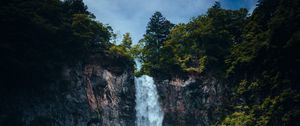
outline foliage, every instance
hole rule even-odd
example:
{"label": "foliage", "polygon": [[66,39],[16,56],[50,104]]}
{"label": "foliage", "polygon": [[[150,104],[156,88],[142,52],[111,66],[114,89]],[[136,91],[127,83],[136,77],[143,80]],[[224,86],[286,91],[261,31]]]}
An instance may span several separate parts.
{"label": "foliage", "polygon": [[132,41],[129,33],[125,33],[123,36],[123,38],[120,45],[114,45],[109,48],[109,54],[119,56],[126,57],[128,59],[133,59],[133,56],[131,52],[131,47]]}
{"label": "foliage", "polygon": [[130,33],[125,33],[123,36],[123,41],[122,39],[121,45],[125,47],[127,50],[130,49],[131,49],[132,41],[131,36],[130,38]]}
{"label": "foliage", "polygon": [[159,63],[161,54],[162,56],[161,50],[163,43],[168,35],[170,30],[173,26],[173,24],[162,16],[163,15],[159,12],[155,12],[150,19],[150,20],[147,26],[146,34],[144,34],[143,43],[144,43],[143,50],[141,53],[143,55],[140,57],[143,63],[142,70],[144,73],[152,75],[156,77],[158,77],[157,73],[159,73],[159,67],[158,69],[160,62]]}
{"label": "foliage", "polygon": [[159,12],[155,12],[148,23],[146,33],[137,45],[132,46],[132,41],[129,33],[124,34],[121,45],[115,45],[110,42],[115,35],[110,27],[94,20],[95,16],[89,12],[81,0],[1,0],[0,5],[0,20],[1,42],[0,47],[1,93],[17,89],[22,90],[26,88],[35,89],[40,89],[44,83],[53,82],[59,78],[62,67],[67,64],[74,64],[84,60],[88,56],[96,54],[100,55],[104,66],[119,73],[134,66],[132,60],[136,58],[143,63],[141,71],[135,75],[148,74],[159,80],[170,79],[175,77],[184,78],[191,75],[198,77],[208,73],[230,81],[228,87],[230,91],[228,98],[230,102],[227,107],[230,114],[224,113],[224,117],[220,125],[281,125],[285,126],[298,124],[300,115],[299,75],[300,53],[300,33],[299,29],[300,15],[300,2],[296,0],[259,0],[257,7],[250,16],[246,9],[232,10],[223,9],[218,1],[208,10],[206,14],[193,18],[188,23],[174,25]]}
{"label": "foliage", "polygon": [[252,15],[248,16],[246,9],[232,10],[223,9],[218,2],[208,10],[207,14],[196,17],[186,24],[177,24],[168,32],[164,32],[163,36],[159,39],[153,39],[156,31],[152,32],[148,29],[161,29],[163,25],[153,25],[152,19],[149,24],[147,32],[141,42],[145,44],[141,50],[142,55],[140,55],[143,62],[142,73],[149,74],[158,80],[169,79],[176,77],[184,78],[189,75],[198,76],[205,74],[211,74],[230,81],[229,88],[229,97],[230,103],[224,108],[228,108],[230,115],[224,115],[224,120],[218,125],[296,125],[299,121],[295,120],[300,116],[299,101],[299,89],[300,89],[298,76],[299,68],[299,43],[300,37],[299,26],[300,18],[299,1],[295,0],[260,0],[257,5],[258,7],[254,10]]}
{"label": "foliage", "polygon": [[[241,31],[247,15],[247,10],[243,9],[237,10],[228,10],[220,8],[217,1],[216,5],[209,9],[207,15],[203,15],[192,19],[188,24],[179,24],[172,28],[169,33],[165,31],[160,39],[157,40],[159,42],[158,46],[155,46],[156,39],[150,40],[157,31],[151,33],[149,29],[163,29],[159,27],[164,25],[148,25],[148,31],[145,35],[144,40],[146,44],[143,50],[143,68],[144,72],[157,78],[166,79],[173,77],[178,77],[185,78],[185,76],[192,74],[198,75],[204,73],[206,70],[215,71],[215,73],[223,73],[225,66],[224,59],[229,53],[229,46],[240,41],[241,35]],[[154,24],[152,19],[148,24]]]}
{"label": "foliage", "polygon": [[[238,102],[233,102],[232,106],[249,106],[249,109],[244,112],[254,116],[251,125],[259,125],[263,126],[272,125],[294,125],[298,124],[297,118],[300,116],[299,101],[299,80],[297,76],[300,68],[295,64],[299,64],[299,53],[296,51],[300,49],[299,42],[299,12],[299,1],[295,0],[285,1],[287,0],[260,0],[258,6],[250,17],[245,26],[242,36],[242,41],[233,45],[230,50],[230,54],[226,60],[227,65],[228,63],[227,76],[233,80],[232,90],[237,94],[232,101],[240,101]],[[226,122],[227,116],[223,122]],[[243,99],[241,101],[237,99]]]}
{"label": "foliage", "polygon": [[220,125],[223,126],[251,126],[253,122],[254,118],[253,119],[253,115],[249,114],[247,114],[244,112],[234,112],[233,114],[225,118],[224,122]]}
{"label": "foliage", "polygon": [[[58,0],[4,0],[0,2],[0,15],[1,37],[0,52],[1,60],[0,64],[1,74],[1,88],[0,92],[12,90],[35,89],[41,89],[41,87],[47,87],[45,84],[58,80],[62,67],[66,65],[73,65],[81,61],[84,62],[86,58],[96,53],[104,57],[113,57],[105,54],[112,45],[109,41],[113,35],[112,29],[108,26],[96,21],[94,15],[87,11],[87,9],[82,0],[66,0],[62,1]],[[107,62],[115,62],[112,58],[106,58],[113,60]]]}

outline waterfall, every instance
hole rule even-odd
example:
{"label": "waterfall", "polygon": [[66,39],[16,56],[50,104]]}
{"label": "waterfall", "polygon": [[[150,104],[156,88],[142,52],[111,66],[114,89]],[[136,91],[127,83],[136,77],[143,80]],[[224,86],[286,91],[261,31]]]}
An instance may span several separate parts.
{"label": "waterfall", "polygon": [[164,115],[160,107],[160,105],[158,99],[159,95],[158,97],[156,86],[154,83],[153,78],[146,75],[144,75],[138,78],[135,78],[136,94],[136,114],[137,120],[136,122],[137,126],[162,126],[163,117]]}

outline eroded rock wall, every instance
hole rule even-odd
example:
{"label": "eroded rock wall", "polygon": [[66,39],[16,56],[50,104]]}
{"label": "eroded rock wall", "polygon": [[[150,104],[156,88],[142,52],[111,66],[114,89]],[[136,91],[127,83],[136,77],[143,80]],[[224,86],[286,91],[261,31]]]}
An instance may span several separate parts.
{"label": "eroded rock wall", "polygon": [[134,78],[130,70],[126,71],[119,75],[117,75],[102,67],[100,63],[89,63],[85,64],[82,64],[71,67],[65,67],[62,72],[63,80],[58,80],[48,88],[46,94],[34,95],[30,96],[25,94],[17,96],[11,96],[10,102],[3,101],[0,105],[0,124],[14,126],[14,125],[37,126],[132,126],[135,122],[135,95]]}
{"label": "eroded rock wall", "polygon": [[218,111],[222,105],[225,95],[224,97],[225,91],[224,82],[219,80],[214,77],[210,76],[202,76],[198,78],[193,77],[189,77],[189,80],[174,79],[170,81],[166,80],[161,82],[156,82],[163,110],[165,114],[164,119],[163,125],[166,126],[207,126],[209,125],[220,117],[218,114],[220,114]]}

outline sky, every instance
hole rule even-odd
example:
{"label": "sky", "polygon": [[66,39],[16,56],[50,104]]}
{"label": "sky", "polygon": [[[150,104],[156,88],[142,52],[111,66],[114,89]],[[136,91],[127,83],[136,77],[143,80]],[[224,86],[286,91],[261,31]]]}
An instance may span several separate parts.
{"label": "sky", "polygon": [[[133,43],[137,43],[141,39],[145,33],[147,25],[151,17],[155,11],[159,11],[170,21],[175,24],[182,23],[186,23],[193,17],[205,14],[208,8],[214,4],[215,0],[83,0],[87,6],[89,11],[95,15],[97,20],[112,27],[114,31],[117,35],[117,42],[121,41],[122,37],[124,33],[129,32],[133,40]],[[229,9],[233,9],[246,8],[251,12],[256,6],[256,0],[218,0],[223,8]]]}

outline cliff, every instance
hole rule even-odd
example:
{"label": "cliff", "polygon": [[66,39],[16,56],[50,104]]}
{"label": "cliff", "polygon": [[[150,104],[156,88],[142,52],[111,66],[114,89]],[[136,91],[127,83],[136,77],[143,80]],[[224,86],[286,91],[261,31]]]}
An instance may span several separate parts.
{"label": "cliff", "polygon": [[65,66],[62,71],[62,79],[57,80],[52,84],[46,90],[42,89],[31,92],[12,92],[6,95],[2,95],[0,107],[0,125],[5,126],[23,125],[28,126],[104,126],[123,126],[127,125],[132,126],[135,122],[135,92],[133,72],[129,69],[117,74],[103,66],[105,61],[96,61],[95,58],[85,63],[80,63],[74,66]]}
{"label": "cliff", "polygon": [[156,81],[158,92],[159,92],[162,108],[165,114],[163,124],[165,126],[207,126],[216,121],[216,120],[220,120],[221,112],[219,111],[223,104],[225,95],[225,89],[224,82],[212,76],[202,76],[198,78],[193,77],[189,77],[189,79],[185,80],[180,79],[166,80],[160,82]]}

